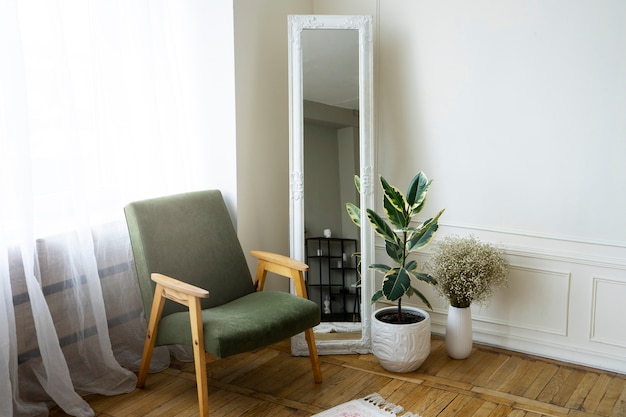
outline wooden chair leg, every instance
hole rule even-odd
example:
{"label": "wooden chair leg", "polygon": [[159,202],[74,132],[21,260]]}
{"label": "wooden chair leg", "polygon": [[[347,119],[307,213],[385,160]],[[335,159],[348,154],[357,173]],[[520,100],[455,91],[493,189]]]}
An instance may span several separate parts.
{"label": "wooden chair leg", "polygon": [[305,336],[308,346],[309,351],[309,355],[311,362],[315,383],[322,383],[322,375],[320,367],[320,363],[316,347],[314,333],[312,328],[305,330]]}
{"label": "wooden chair leg", "polygon": [[162,314],[165,298],[162,294],[162,288],[158,285],[156,286],[155,293],[146,336],[143,349],[142,358],[137,381],[137,388],[144,388],[156,340],[158,325]]}
{"label": "wooden chair leg", "polygon": [[209,417],[208,388],[208,384],[206,366],[206,353],[204,347],[203,325],[201,311],[200,300],[196,298],[194,302],[190,302],[189,306],[190,320],[193,343],[193,349],[197,388],[199,407],[199,415],[202,417]]}

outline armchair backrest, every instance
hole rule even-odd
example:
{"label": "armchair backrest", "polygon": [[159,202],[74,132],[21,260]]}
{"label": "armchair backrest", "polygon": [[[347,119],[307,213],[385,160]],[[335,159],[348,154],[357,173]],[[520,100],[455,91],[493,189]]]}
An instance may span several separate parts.
{"label": "armchair backrest", "polygon": [[[143,302],[146,315],[150,314],[155,285],[150,277],[151,273],[160,273],[208,290],[211,295],[202,301],[202,309],[221,305],[255,291],[243,252],[221,193],[217,190],[208,190],[175,195],[130,203],[124,208]],[[186,307],[167,301],[163,311],[163,316],[179,311],[185,311]]]}

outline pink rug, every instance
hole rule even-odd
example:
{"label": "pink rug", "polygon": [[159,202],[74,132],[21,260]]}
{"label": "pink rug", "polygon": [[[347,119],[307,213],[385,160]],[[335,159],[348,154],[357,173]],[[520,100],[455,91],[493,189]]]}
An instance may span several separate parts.
{"label": "pink rug", "polygon": [[316,414],[311,417],[392,417],[396,416],[401,417],[422,417],[417,414],[410,413],[400,414],[404,411],[403,407],[387,402],[379,394],[375,393],[364,398],[347,402],[320,413]]}

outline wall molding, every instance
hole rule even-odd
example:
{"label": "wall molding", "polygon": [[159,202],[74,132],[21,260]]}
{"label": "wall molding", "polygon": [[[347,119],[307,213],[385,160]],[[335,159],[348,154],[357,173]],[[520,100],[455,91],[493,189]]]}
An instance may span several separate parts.
{"label": "wall molding", "polygon": [[[447,223],[440,223],[441,228],[438,236],[453,234],[465,235],[473,234],[478,235],[481,240],[488,241],[500,246],[509,254],[517,256],[528,256],[540,259],[608,268],[626,270],[626,243],[595,240],[588,240],[570,237],[517,231],[483,226]],[[433,242],[436,246],[437,239]]]}
{"label": "wall molding", "polygon": [[[621,242],[598,239],[588,239],[577,237],[526,231],[472,224],[446,222],[439,220],[440,229],[433,243],[434,246],[442,236],[451,235],[477,235],[482,240],[501,246],[507,253],[518,256],[530,255],[534,257],[543,259],[626,270],[626,242]],[[420,218],[413,221],[414,227],[426,220],[425,218]],[[426,248],[422,253],[431,254],[432,246]],[[376,244],[384,247],[380,238],[376,237]]]}
{"label": "wall molding", "polygon": [[626,249],[626,242],[622,242],[600,239],[592,239],[554,234],[522,231],[517,229],[501,228],[483,225],[475,225],[459,223],[450,223],[439,221],[440,226],[448,228],[472,230],[509,235],[554,241],[558,241],[577,244],[604,246],[614,248]]}
{"label": "wall molding", "polygon": [[[429,259],[436,249],[437,242],[447,235],[474,235],[484,242],[488,242],[503,248],[509,259],[510,288],[501,290],[481,309],[473,307],[474,341],[534,355],[542,356],[626,374],[626,328],[616,327],[626,315],[626,248],[622,243],[594,241],[518,232],[486,227],[454,224],[449,223],[442,226],[433,244],[415,255],[424,270],[429,271]],[[433,302],[432,319],[432,333],[444,334],[447,314],[447,302],[443,299],[432,300],[431,296],[438,296],[434,289],[426,287],[423,293]],[[388,260],[382,239],[376,239],[376,261]],[[409,303],[426,308],[419,300],[411,299]]]}
{"label": "wall molding", "polygon": [[[616,305],[604,311],[600,310],[606,306],[600,299],[600,285],[617,287],[613,291],[609,291],[613,297],[624,299],[623,296],[626,292],[626,281],[599,277],[592,277],[593,286],[592,303],[590,326],[589,339],[592,342],[610,345],[626,349],[626,331],[622,330],[624,326],[623,319],[626,315],[626,308],[620,304]],[[600,326],[601,319],[611,323],[609,326]],[[616,338],[621,336],[623,341]],[[614,327],[618,324],[619,328]],[[602,334],[603,330],[607,333]]]}
{"label": "wall molding", "polygon": [[541,276],[548,278],[558,279],[560,281],[559,285],[563,286],[566,292],[566,298],[559,307],[558,325],[552,326],[542,326],[528,321],[518,320],[519,321],[498,319],[497,314],[490,316],[487,314],[481,314],[473,311],[472,316],[475,321],[513,328],[560,336],[568,336],[568,314],[570,307],[571,275],[571,271],[561,271],[550,269],[513,265],[509,265],[509,270],[518,270],[521,274],[530,273],[534,273],[537,277]]}

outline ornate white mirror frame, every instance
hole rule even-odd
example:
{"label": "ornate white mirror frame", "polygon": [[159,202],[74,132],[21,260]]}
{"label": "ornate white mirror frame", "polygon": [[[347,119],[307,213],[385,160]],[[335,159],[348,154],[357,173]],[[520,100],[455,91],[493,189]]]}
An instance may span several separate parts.
{"label": "ornate white mirror frame", "polygon": [[[303,15],[290,15],[288,19],[289,41],[289,89],[290,111],[290,246],[291,256],[306,263],[305,244],[304,194],[304,107],[303,84],[302,33],[306,30],[329,30],[338,29],[358,31],[359,64],[359,158],[361,185],[360,203],[362,219],[361,224],[368,226],[360,228],[361,277],[361,338],[350,340],[317,340],[319,354],[352,353],[367,353],[370,349],[370,320],[372,309],[369,301],[373,293],[373,272],[367,267],[374,261],[374,234],[368,222],[365,208],[374,208],[374,152],[373,129],[373,65],[372,22],[371,16]],[[304,338],[300,336],[292,339],[292,353],[296,355],[307,355],[308,351]]]}

